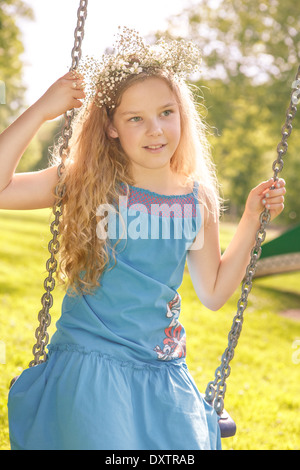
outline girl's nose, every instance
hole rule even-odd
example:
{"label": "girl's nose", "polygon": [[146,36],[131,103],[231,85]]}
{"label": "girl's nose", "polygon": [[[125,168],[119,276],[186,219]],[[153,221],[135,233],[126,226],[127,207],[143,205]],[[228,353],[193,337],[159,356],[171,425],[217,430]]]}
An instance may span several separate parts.
{"label": "girl's nose", "polygon": [[149,123],[147,131],[147,134],[151,136],[155,136],[155,137],[163,135],[163,131],[161,127],[159,122],[156,120],[154,120]]}

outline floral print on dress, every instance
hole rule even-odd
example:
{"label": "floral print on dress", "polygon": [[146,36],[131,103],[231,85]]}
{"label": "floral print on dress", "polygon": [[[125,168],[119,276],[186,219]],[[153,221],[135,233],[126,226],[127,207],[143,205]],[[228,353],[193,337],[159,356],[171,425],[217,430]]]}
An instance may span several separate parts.
{"label": "floral print on dress", "polygon": [[167,310],[166,317],[171,319],[171,321],[167,328],[164,331],[166,336],[163,342],[163,349],[158,345],[153,349],[156,351],[158,360],[169,361],[175,359],[186,357],[186,336],[185,331],[183,327],[178,320],[180,314],[181,298],[177,292],[175,296],[167,305]]}

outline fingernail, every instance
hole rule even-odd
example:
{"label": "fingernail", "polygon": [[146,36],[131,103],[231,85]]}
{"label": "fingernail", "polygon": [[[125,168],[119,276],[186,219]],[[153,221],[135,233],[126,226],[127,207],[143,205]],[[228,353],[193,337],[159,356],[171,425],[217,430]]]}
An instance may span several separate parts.
{"label": "fingernail", "polygon": [[270,198],[270,194],[268,193],[264,196],[268,198],[269,196]]}
{"label": "fingernail", "polygon": [[265,205],[266,203],[266,199],[263,199],[262,203]]}

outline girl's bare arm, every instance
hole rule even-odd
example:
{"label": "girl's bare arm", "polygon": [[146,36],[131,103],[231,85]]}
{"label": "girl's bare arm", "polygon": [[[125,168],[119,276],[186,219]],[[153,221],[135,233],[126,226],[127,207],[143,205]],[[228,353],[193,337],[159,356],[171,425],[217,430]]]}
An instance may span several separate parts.
{"label": "girl's bare arm", "polygon": [[279,188],[270,191],[273,180],[262,183],[252,190],[248,198],[245,210],[234,236],[223,255],[221,255],[219,239],[219,225],[218,221],[209,224],[204,233],[204,243],[202,248],[197,250],[190,250],[187,257],[188,267],[195,290],[201,302],[210,309],[215,311],[221,308],[232,295],[242,281],[246,268],[250,261],[250,253],[255,243],[255,235],[260,225],[259,220],[259,216],[263,209],[263,205],[267,206],[270,211],[272,219],[281,213],[283,209],[284,195],[286,191],[284,179],[279,181]]}
{"label": "girl's bare arm", "polygon": [[80,89],[73,88],[74,78],[70,72],[53,84],[39,100],[22,114],[19,118],[0,135],[0,209],[33,209],[47,207],[53,205],[53,189],[57,181],[57,170],[53,167],[39,172],[16,174],[15,171],[22,156],[32,139],[44,122],[55,118],[66,112],[68,109],[81,107],[80,99],[84,98],[84,92]]}

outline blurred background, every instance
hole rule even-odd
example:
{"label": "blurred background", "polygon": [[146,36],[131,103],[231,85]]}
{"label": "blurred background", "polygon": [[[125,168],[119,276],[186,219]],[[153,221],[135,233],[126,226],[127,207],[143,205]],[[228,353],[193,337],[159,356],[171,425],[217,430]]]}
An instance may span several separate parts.
{"label": "blurred background", "polygon": [[[277,156],[276,148],[281,139],[281,131],[300,59],[300,5],[298,0],[192,0],[116,0],[112,1],[89,0],[83,55],[101,55],[111,44],[119,26],[135,27],[150,42],[161,36],[191,39],[199,45],[203,53],[203,73],[195,82],[202,115],[208,126],[210,140],[227,210],[221,224],[221,246],[223,251],[232,238],[249,190],[260,182],[272,176],[272,163]],[[263,276],[255,280],[255,287],[251,293],[244,330],[235,359],[225,406],[238,424],[238,435],[224,442],[224,449],[294,449],[300,448],[300,198],[300,113],[295,118],[282,174],[288,185],[284,212],[268,230],[268,239],[262,250],[267,262]],[[0,0],[0,81],[6,85],[6,104],[0,104],[0,132],[5,128],[43,93],[55,80],[69,70],[79,0]],[[9,381],[25,368],[30,360],[45,269],[49,232],[49,211],[0,211],[0,450],[9,449],[6,403]],[[183,321],[188,335],[188,365],[200,390],[204,392],[207,382],[213,379],[214,371],[227,344],[227,335],[235,313],[240,291],[218,312],[213,314],[201,305],[194,291],[187,271],[181,288]],[[61,130],[62,118],[43,125],[19,164],[18,171],[32,171],[48,167],[48,150]],[[51,333],[59,316],[63,291],[56,288]],[[281,268],[274,273],[275,259],[278,254]]]}

